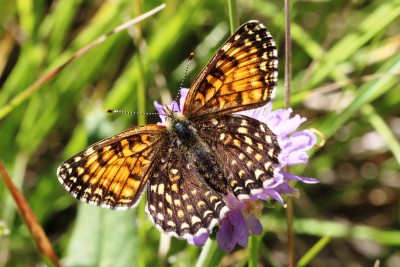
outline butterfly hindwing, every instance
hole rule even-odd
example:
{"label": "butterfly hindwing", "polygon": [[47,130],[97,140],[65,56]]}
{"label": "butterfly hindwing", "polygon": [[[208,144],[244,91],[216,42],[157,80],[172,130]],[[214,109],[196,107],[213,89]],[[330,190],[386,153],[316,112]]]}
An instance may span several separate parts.
{"label": "butterfly hindwing", "polygon": [[57,173],[60,181],[66,189],[68,191],[77,198],[92,204],[114,209],[124,209],[134,206],[142,193],[153,167],[155,164],[165,141],[165,127],[157,125],[147,125],[133,128],[99,142],[91,146],[64,162],[59,168]]}
{"label": "butterfly hindwing", "polygon": [[239,28],[219,50],[209,63],[198,76],[191,86],[183,108],[183,114],[189,117],[196,117],[208,115],[224,114],[231,113],[263,106],[273,98],[274,92],[277,82],[277,52],[275,44],[272,37],[264,25],[256,21],[250,21]]}
{"label": "butterfly hindwing", "polygon": [[199,134],[215,154],[219,156],[219,160],[224,170],[231,192],[240,199],[244,199],[259,192],[271,182],[273,177],[279,166],[278,156],[281,150],[278,143],[277,136],[269,129],[267,125],[255,119],[242,115],[226,115],[213,118],[206,126],[201,120],[199,127]]}
{"label": "butterfly hindwing", "polygon": [[215,225],[228,209],[220,194],[219,194],[209,187],[200,175],[189,167],[183,155],[176,152],[180,150],[173,144],[167,153],[160,159],[160,163],[155,166],[147,191],[147,203],[146,210],[152,219],[153,223],[164,232],[168,233],[180,238],[186,238],[190,236],[197,236],[211,229]]}

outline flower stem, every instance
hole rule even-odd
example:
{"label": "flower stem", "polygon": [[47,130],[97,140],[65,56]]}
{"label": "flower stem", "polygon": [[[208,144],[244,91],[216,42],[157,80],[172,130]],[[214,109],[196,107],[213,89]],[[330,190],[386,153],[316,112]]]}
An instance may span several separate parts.
{"label": "flower stem", "polygon": [[[285,0],[285,29],[286,27],[285,36],[285,96],[285,109],[290,108],[291,72],[291,42],[290,19],[290,4],[289,0]],[[288,266],[290,267],[294,266],[294,247],[293,224],[293,207],[292,198],[288,196],[286,214],[287,218],[287,224],[288,246]],[[289,172],[288,167],[286,167],[285,171]]]}
{"label": "flower stem", "polygon": [[225,254],[221,249],[220,250],[216,241],[209,238],[205,244],[201,252],[197,262],[195,266],[197,267],[208,266],[218,266],[221,261],[221,260]]}
{"label": "flower stem", "polygon": [[249,263],[248,261],[249,267],[257,267],[259,258],[258,256],[259,254],[260,237],[254,235],[250,235],[249,250]]}

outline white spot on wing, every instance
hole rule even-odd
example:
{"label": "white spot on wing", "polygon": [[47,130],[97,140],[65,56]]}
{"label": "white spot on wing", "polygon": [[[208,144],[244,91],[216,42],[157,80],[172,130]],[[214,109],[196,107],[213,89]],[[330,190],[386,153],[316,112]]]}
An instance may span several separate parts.
{"label": "white spot on wing", "polygon": [[259,178],[264,172],[261,170],[257,169],[255,172],[255,175],[258,180]]}

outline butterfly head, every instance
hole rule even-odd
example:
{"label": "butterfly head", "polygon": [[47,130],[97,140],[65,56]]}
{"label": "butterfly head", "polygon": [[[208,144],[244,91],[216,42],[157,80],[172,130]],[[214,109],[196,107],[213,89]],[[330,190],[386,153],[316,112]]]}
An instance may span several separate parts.
{"label": "butterfly head", "polygon": [[175,112],[170,109],[167,105],[161,107],[164,112],[166,117],[167,128],[170,128],[179,121],[186,121],[186,117],[179,112]]}
{"label": "butterfly head", "polygon": [[177,136],[179,140],[185,142],[183,143],[191,144],[196,141],[196,137],[195,130],[190,126],[190,122],[189,121],[184,115],[179,112],[175,112],[171,110],[168,106],[163,106],[163,110],[165,113],[168,132],[169,131],[173,133]]}

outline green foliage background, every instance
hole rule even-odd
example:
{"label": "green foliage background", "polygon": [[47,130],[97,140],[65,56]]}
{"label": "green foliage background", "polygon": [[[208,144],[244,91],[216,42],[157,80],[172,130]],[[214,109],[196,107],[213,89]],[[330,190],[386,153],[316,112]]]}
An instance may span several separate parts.
{"label": "green foliage background", "polygon": [[[287,246],[284,209],[279,205],[264,210],[262,220],[265,231],[262,237],[252,238],[249,248],[240,248],[229,254],[223,253],[210,241],[204,249],[188,245],[183,241],[161,238],[144,214],[144,202],[135,210],[122,212],[106,210],[79,203],[64,190],[57,180],[56,169],[62,161],[98,140],[112,135],[134,125],[158,121],[155,116],[133,116],[105,114],[105,108],[133,111],[153,111],[153,100],[169,103],[177,93],[189,52],[196,52],[186,81],[187,86],[230,34],[228,3],[222,0],[167,0],[165,9],[130,31],[117,34],[72,63],[52,80],[24,101],[15,106],[0,122],[0,159],[5,163],[15,182],[21,189],[66,266],[176,266],[209,265],[238,266],[253,265],[258,261],[265,266],[285,266]],[[399,194],[400,180],[400,95],[399,90],[400,56],[400,0],[343,1],[292,1],[293,78],[291,99],[293,111],[308,118],[305,128],[317,128],[328,139],[325,147],[313,150],[309,165],[291,170],[300,175],[318,178],[322,183],[315,185],[300,185],[301,197],[294,200],[295,251],[298,265],[319,266],[371,266],[378,258],[384,266],[400,266]],[[156,0],[142,1],[61,0],[57,1],[0,0],[0,112],[11,99],[23,91],[37,79],[64,62],[77,50],[125,21],[162,3]],[[43,261],[18,213],[4,183],[0,181],[0,266],[33,266]],[[280,54],[280,82],[274,108],[283,107],[284,18],[283,1],[262,0],[238,1],[240,23],[256,18],[264,23],[275,38]]]}

